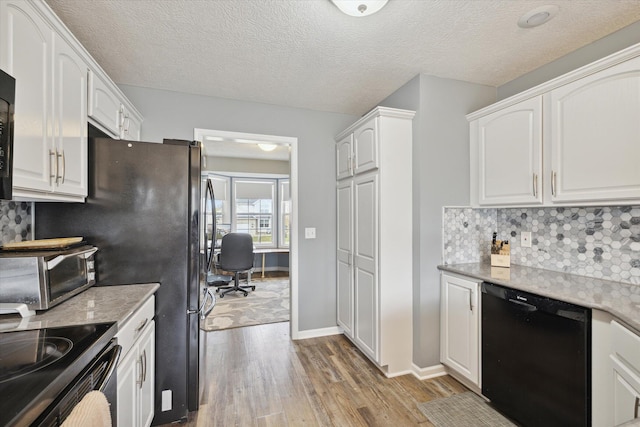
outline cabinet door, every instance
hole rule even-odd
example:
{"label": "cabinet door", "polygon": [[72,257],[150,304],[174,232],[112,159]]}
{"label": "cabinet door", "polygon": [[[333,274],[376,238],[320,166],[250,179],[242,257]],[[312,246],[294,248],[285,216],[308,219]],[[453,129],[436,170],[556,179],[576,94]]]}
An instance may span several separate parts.
{"label": "cabinet door", "polygon": [[378,168],[378,132],[377,127],[378,119],[374,118],[356,129],[353,134],[353,153],[354,157],[353,174],[355,175]]}
{"label": "cabinet door", "polygon": [[120,138],[121,120],[121,103],[116,93],[111,89],[110,85],[105,82],[100,75],[91,70],[89,71],[89,91],[88,116],[104,127],[104,129],[115,138]]}
{"label": "cabinet door", "polygon": [[367,354],[375,361],[379,361],[379,301],[377,264],[378,260],[378,174],[369,174],[355,178],[354,183],[354,315],[354,338],[361,350]]}
{"label": "cabinet door", "polygon": [[635,58],[556,89],[545,95],[545,123],[549,123],[549,133],[546,137],[550,143],[551,171],[545,172],[550,179],[551,200],[555,202],[576,201],[640,200],[640,168],[638,164],[640,151],[640,58]]}
{"label": "cabinet door", "polygon": [[16,97],[15,110],[13,184],[14,188],[46,192],[51,190],[50,166],[55,159],[55,154],[50,156],[52,146],[51,123],[53,73],[51,63],[53,44],[53,31],[28,2],[0,1],[0,65],[4,71],[16,78]]}
{"label": "cabinet door", "polygon": [[139,354],[142,371],[141,374],[141,383],[139,391],[139,407],[140,425],[146,427],[150,426],[154,415],[154,402],[155,348],[155,322],[151,322],[146,329],[139,341]]}
{"label": "cabinet door", "polygon": [[83,59],[58,35],[55,42],[54,60],[54,72],[55,76],[54,97],[54,133],[56,158],[54,164],[54,192],[85,197],[87,193],[87,75],[88,69]]}
{"label": "cabinet door", "polygon": [[542,97],[536,97],[478,119],[478,131],[477,140],[478,148],[478,204],[483,205],[536,204],[542,203],[542,189],[541,185],[542,171]]}
{"label": "cabinet door", "polygon": [[120,362],[117,369],[117,426],[137,426],[139,417],[138,400],[138,393],[140,374],[140,370],[138,352],[136,347],[133,347]]}
{"label": "cabinet door", "polygon": [[479,330],[478,283],[468,280],[443,274],[441,278],[441,362],[447,366],[453,369],[479,386]]}
{"label": "cabinet door", "polygon": [[349,180],[339,181],[337,188],[337,324],[342,327],[346,335],[353,338],[353,267],[352,254],[353,236],[353,203],[352,199],[353,195],[353,180]]}
{"label": "cabinet door", "polygon": [[139,141],[141,132],[141,121],[132,113],[125,111],[123,126],[123,138],[128,140]]}
{"label": "cabinet door", "polygon": [[626,364],[613,355],[612,358],[614,389],[613,397],[614,403],[614,419],[612,425],[619,425],[638,418],[640,413],[640,380]]}
{"label": "cabinet door", "polygon": [[341,179],[352,176],[352,150],[353,134],[350,134],[336,144],[336,179],[340,180]]}

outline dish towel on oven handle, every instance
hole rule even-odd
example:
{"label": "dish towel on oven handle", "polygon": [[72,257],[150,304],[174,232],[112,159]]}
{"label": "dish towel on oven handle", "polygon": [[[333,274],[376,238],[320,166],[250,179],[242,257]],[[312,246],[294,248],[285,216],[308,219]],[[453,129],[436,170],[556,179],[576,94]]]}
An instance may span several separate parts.
{"label": "dish towel on oven handle", "polygon": [[99,391],[91,391],[83,397],[81,401],[76,405],[70,414],[63,423],[61,427],[111,427],[112,423],[108,401],[105,395]]}

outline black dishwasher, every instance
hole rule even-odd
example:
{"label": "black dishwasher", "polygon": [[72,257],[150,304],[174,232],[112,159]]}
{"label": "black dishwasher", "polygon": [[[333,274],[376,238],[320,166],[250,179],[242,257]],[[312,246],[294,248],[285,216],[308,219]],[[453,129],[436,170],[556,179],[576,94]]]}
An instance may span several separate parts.
{"label": "black dishwasher", "polygon": [[524,426],[563,426],[591,426],[591,309],[488,283],[482,283],[482,392],[498,410]]}

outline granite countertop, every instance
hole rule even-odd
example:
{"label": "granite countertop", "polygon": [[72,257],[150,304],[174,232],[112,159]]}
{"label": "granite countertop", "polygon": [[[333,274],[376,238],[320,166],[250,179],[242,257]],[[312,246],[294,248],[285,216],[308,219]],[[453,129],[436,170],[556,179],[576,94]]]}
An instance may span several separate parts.
{"label": "granite countertop", "polygon": [[123,325],[136,310],[141,307],[148,297],[154,294],[159,287],[157,283],[145,284],[93,287],[46,311],[40,311],[34,316],[22,318],[17,315],[0,315],[0,332],[6,332],[14,330],[22,330],[99,323],[117,322],[118,326]]}
{"label": "granite countertop", "polygon": [[630,284],[574,275],[566,273],[515,265],[508,268],[492,267],[488,264],[476,263],[469,264],[438,265],[439,270],[455,273],[504,286],[556,299],[583,306],[608,312],[636,330],[640,332],[640,286]]}

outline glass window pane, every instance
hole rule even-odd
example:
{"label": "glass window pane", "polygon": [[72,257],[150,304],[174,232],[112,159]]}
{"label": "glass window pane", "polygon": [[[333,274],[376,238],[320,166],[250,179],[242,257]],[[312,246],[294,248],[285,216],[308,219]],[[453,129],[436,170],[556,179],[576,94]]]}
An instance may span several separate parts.
{"label": "glass window pane", "polygon": [[289,247],[290,243],[290,231],[291,209],[290,184],[290,180],[279,180],[279,189],[280,201],[279,205],[280,209],[279,216],[279,246],[284,247]]}
{"label": "glass window pane", "polygon": [[234,190],[236,226],[237,231],[251,234],[254,242],[257,246],[275,246],[273,238],[273,231],[272,227],[274,210],[276,180],[252,180],[234,179]]}

